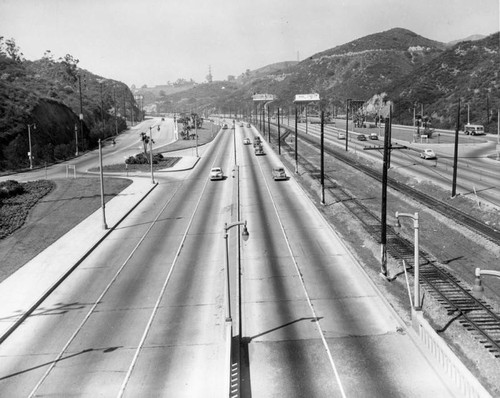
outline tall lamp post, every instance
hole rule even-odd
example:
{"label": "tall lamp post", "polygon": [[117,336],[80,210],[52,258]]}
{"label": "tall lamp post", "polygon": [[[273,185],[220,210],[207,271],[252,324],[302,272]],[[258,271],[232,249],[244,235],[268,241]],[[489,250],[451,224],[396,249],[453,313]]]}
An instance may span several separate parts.
{"label": "tall lamp post", "polygon": [[230,303],[230,288],[229,265],[229,257],[228,234],[228,230],[233,227],[243,225],[242,237],[244,241],[247,241],[249,237],[249,233],[247,227],[247,222],[246,220],[242,222],[235,222],[230,224],[224,223],[224,234],[226,254],[225,269],[226,277],[225,308],[226,322],[232,322],[231,308]]}
{"label": "tall lamp post", "polygon": [[397,221],[397,227],[401,227],[399,219],[401,217],[405,217],[413,219],[414,229],[414,286],[414,310],[421,310],[420,288],[419,275],[419,216],[417,211],[415,214],[406,213],[402,213],[396,212],[395,214]]}
{"label": "tall lamp post", "polygon": [[28,155],[29,159],[30,169],[33,169],[33,164],[32,160],[33,158],[32,154],[31,141],[31,128],[32,126],[35,131],[36,129],[36,123],[32,123],[34,124],[29,124],[27,125],[28,129],[28,133],[29,149]]}

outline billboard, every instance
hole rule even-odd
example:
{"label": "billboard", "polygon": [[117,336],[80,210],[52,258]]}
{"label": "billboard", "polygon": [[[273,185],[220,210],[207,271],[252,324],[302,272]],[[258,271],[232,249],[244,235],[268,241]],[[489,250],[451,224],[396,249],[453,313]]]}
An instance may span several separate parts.
{"label": "billboard", "polygon": [[251,98],[255,101],[271,101],[275,100],[275,96],[271,94],[254,94]]}
{"label": "billboard", "polygon": [[294,102],[304,102],[319,101],[320,99],[319,94],[314,94],[316,93],[312,94],[297,94],[296,93]]}

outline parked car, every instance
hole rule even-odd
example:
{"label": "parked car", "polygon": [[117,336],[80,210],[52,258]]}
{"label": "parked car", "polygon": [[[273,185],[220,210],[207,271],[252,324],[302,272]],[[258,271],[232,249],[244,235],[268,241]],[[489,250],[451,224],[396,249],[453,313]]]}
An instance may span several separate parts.
{"label": "parked car", "polygon": [[378,136],[377,133],[373,133],[375,132],[372,133],[371,132],[369,136],[370,140],[378,140]]}
{"label": "parked car", "polygon": [[274,167],[272,170],[272,175],[274,180],[286,180],[287,178],[287,176],[284,168],[282,167]]}
{"label": "parked car", "polygon": [[210,180],[222,180],[224,179],[224,175],[222,169],[219,167],[215,167],[211,169],[210,174]]}
{"label": "parked car", "polygon": [[244,138],[243,142],[245,146],[246,145],[249,145],[251,142],[249,138]]}
{"label": "parked car", "polygon": [[364,134],[360,134],[357,136],[357,140],[362,141],[366,141],[367,139],[365,135]]}
{"label": "parked car", "polygon": [[424,149],[420,154],[420,157],[424,159],[435,159],[437,158],[436,155],[432,149],[426,148],[428,149]]}

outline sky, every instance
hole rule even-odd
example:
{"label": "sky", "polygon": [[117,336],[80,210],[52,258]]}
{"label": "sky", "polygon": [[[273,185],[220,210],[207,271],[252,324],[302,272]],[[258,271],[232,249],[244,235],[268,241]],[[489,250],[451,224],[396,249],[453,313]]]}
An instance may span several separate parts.
{"label": "sky", "polygon": [[385,31],[396,27],[408,29],[428,39],[445,42],[461,39],[476,34],[488,35],[500,31],[499,22],[500,17],[499,0],[162,0],[0,0],[0,35],[7,39],[13,38],[27,60],[41,59],[47,49],[57,58],[70,54],[79,61],[78,66],[100,76],[140,87],[146,84],[149,88],[182,79],[204,82],[211,66],[213,80],[225,80],[230,75],[238,76],[248,69],[253,70],[276,62],[301,60],[314,54],[371,34]]}

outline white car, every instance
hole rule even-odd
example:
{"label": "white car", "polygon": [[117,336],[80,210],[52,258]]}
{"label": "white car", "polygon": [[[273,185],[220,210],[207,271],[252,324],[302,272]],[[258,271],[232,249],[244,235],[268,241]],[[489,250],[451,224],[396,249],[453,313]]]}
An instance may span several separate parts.
{"label": "white car", "polygon": [[435,159],[437,158],[436,155],[433,150],[428,148],[429,149],[425,149],[420,153],[420,157],[424,159]]}
{"label": "white car", "polygon": [[340,140],[344,140],[346,139],[346,135],[344,133],[340,132],[339,131],[337,139],[338,138]]}
{"label": "white car", "polygon": [[215,167],[211,169],[210,174],[210,180],[222,180],[224,179],[224,175],[222,169],[219,167]]}
{"label": "white car", "polygon": [[245,138],[243,141],[244,146],[245,145],[247,145],[251,144],[251,142],[249,138]]}

